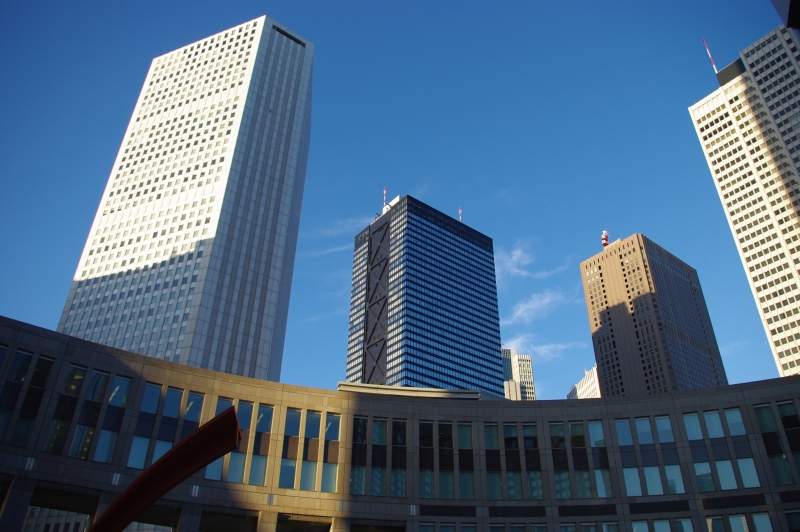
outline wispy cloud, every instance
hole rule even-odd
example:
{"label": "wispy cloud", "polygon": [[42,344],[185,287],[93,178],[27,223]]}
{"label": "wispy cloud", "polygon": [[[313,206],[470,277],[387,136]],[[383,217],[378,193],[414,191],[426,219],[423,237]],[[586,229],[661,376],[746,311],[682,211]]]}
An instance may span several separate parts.
{"label": "wispy cloud", "polygon": [[316,236],[325,238],[338,236],[343,234],[347,234],[353,236],[359,231],[365,228],[373,221],[373,217],[362,217],[358,218],[351,218],[335,221],[326,227],[318,230],[313,233]]}
{"label": "wispy cloud", "polygon": [[561,291],[547,289],[546,291],[531,294],[529,298],[516,304],[513,309],[511,316],[501,321],[501,325],[509,325],[517,323],[527,323],[535,319],[543,317],[549,313],[552,309],[569,300]]}
{"label": "wispy cloud", "polygon": [[585,348],[586,344],[582,342],[550,343],[546,344],[537,344],[535,335],[529,333],[525,333],[514,337],[503,343],[506,349],[516,349],[519,353],[531,355],[533,360],[537,362],[548,362],[560,358],[565,351],[572,349]]}
{"label": "wispy cloud", "polygon": [[745,346],[742,342],[734,342],[720,347],[720,353],[723,358],[730,358],[735,357],[737,353]]}
{"label": "wispy cloud", "polygon": [[526,251],[526,246],[521,245],[517,245],[509,253],[502,249],[495,250],[495,264],[497,281],[501,281],[509,277],[520,276],[525,277],[533,275],[523,267],[527,266],[534,261],[533,257]]}
{"label": "wispy cloud", "polygon": [[554,269],[542,271],[532,271],[526,268],[535,261],[534,256],[528,251],[529,247],[526,243],[517,243],[509,253],[501,248],[497,249],[495,253],[495,260],[496,276],[499,283],[511,277],[528,277],[536,279],[543,279],[562,272],[569,268],[571,261],[571,257],[568,257],[565,264]]}
{"label": "wispy cloud", "polygon": [[349,245],[340,246],[319,251],[308,252],[306,256],[315,257],[322,256],[347,250],[353,250],[353,244],[347,244]]}

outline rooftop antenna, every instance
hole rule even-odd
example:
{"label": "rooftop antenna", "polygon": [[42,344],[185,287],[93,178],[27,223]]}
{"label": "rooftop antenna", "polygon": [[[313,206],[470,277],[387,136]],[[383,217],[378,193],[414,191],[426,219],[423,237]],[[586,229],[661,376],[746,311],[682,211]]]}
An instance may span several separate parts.
{"label": "rooftop antenna", "polygon": [[609,236],[608,232],[605,228],[602,233],[601,240],[602,245],[604,248],[608,246],[609,242]]}
{"label": "rooftop antenna", "polygon": [[383,207],[386,207],[386,187],[384,187],[383,190]]}
{"label": "rooftop antenna", "polygon": [[706,50],[716,75],[718,71],[712,56],[709,48],[704,38],[702,41]]}
{"label": "rooftop antenna", "polygon": [[460,207],[458,208],[459,216],[459,222],[462,222],[463,224],[462,213],[462,207]]}

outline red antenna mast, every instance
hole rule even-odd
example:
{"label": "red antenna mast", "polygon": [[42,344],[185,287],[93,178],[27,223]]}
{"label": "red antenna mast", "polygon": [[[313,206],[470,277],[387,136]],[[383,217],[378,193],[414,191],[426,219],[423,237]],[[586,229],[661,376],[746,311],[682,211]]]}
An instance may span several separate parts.
{"label": "red antenna mast", "polygon": [[459,221],[463,223],[462,214],[462,209],[460,206],[458,210],[459,214]]}
{"label": "red antenna mast", "polygon": [[383,190],[383,205],[385,208],[386,204],[386,187],[384,187]]}
{"label": "red antenna mast", "polygon": [[609,243],[609,238],[608,231],[604,229],[602,233],[601,240],[601,242],[604,249]]}
{"label": "red antenna mast", "polygon": [[706,50],[716,75],[718,71],[712,56],[709,48],[704,38],[702,41]]}

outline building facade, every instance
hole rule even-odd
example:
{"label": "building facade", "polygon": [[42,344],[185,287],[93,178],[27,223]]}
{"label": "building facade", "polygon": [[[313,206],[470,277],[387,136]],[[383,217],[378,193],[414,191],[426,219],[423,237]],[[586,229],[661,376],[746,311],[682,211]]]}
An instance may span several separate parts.
{"label": "building facade", "polygon": [[597,368],[596,366],[591,369],[586,371],[584,377],[569,390],[567,397],[567,399],[592,399],[601,397]]}
{"label": "building facade", "polygon": [[96,213],[57,330],[111,346],[185,364],[263,379],[279,380],[310,136],[313,45],[267,17],[261,17],[153,59]]}
{"label": "building facade", "polygon": [[645,395],[725,385],[727,379],[697,273],[694,269],[643,235],[635,234],[625,239],[613,242],[600,253],[580,264],[597,366],[601,395],[605,397]]}
{"label": "building facade", "polygon": [[477,389],[503,397],[503,370],[500,352],[499,316],[492,239],[409,196],[398,197],[384,207],[383,214],[355,237],[346,376],[346,381],[372,384],[457,389]]}
{"label": "building facade", "polygon": [[504,393],[505,398],[511,400],[535,400],[535,389],[532,365],[532,360],[530,355],[520,354],[514,349],[501,349],[501,353],[503,365]]}
{"label": "building facade", "polygon": [[237,410],[242,436],[241,447],[191,476],[137,518],[137,522],[193,532],[241,531],[508,532],[788,532],[800,530],[799,377],[637,398],[616,397],[587,401],[507,401],[476,391],[452,391],[342,383],[338,391],[293,386],[190,367],[122,351],[0,317],[0,509],[0,530],[15,532],[56,517],[74,532],[102,513],[142,471],[187,434],[233,404]]}
{"label": "building facade", "polygon": [[799,54],[796,41],[787,29],[780,26],[740,53],[740,58],[716,74],[721,87],[688,109],[690,113],[743,265],[780,375],[800,374],[800,330],[797,316],[800,311],[800,291],[797,284],[800,255],[800,225],[797,212],[800,205],[798,175],[800,141],[795,128],[800,117],[798,83],[800,85]]}

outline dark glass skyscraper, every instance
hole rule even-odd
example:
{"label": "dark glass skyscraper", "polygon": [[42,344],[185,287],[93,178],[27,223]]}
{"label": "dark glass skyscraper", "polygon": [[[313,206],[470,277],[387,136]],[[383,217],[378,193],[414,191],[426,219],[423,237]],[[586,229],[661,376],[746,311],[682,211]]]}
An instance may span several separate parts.
{"label": "dark glass skyscraper", "polygon": [[396,198],[384,208],[382,215],[355,237],[346,381],[373,384],[454,389],[476,389],[503,397],[503,378],[493,245],[490,238],[409,196]]}

